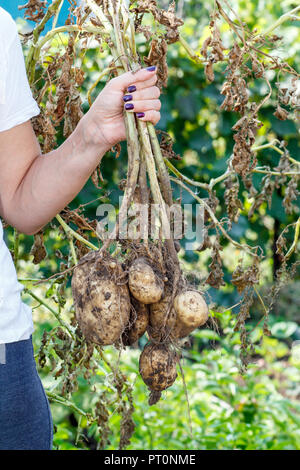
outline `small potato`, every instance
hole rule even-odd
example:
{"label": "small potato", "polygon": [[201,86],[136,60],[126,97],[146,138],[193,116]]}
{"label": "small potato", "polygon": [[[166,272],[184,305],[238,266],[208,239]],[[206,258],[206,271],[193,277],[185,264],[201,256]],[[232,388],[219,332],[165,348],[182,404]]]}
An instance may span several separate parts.
{"label": "small potato", "polygon": [[168,335],[175,325],[177,313],[172,306],[171,310],[168,314],[171,298],[171,294],[168,289],[165,289],[164,295],[160,301],[156,303],[150,305],[150,324],[149,333],[155,340],[162,339],[167,335]]}
{"label": "small potato", "polygon": [[209,311],[206,303],[203,297],[200,293],[196,291],[189,290],[180,293],[175,297],[174,302],[174,308],[177,313],[177,323],[182,326],[182,329],[187,331],[191,328],[190,332],[206,323],[208,316]]}
{"label": "small potato", "polygon": [[132,295],[139,301],[145,304],[151,304],[159,301],[162,296],[164,287],[162,281],[155,273],[151,266],[147,262],[144,258],[137,258],[132,264],[129,269],[129,288]]}
{"label": "small potato", "polygon": [[139,369],[142,379],[151,391],[157,391],[159,392],[166,389],[172,385],[176,379],[177,375],[176,366],[178,359],[178,355],[164,344],[159,344],[155,345],[150,343],[146,345],[140,357],[139,365]]}
{"label": "small potato", "polygon": [[122,336],[122,341],[125,346],[129,346],[135,343],[140,338],[143,336],[149,324],[149,309],[147,305],[141,303],[135,299],[131,298],[132,309],[130,317],[129,326],[127,326]]}

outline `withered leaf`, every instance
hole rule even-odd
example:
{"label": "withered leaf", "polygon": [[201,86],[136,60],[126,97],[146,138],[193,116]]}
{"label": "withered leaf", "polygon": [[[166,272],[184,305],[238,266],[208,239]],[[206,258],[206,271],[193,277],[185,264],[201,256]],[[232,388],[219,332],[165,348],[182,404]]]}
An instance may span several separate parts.
{"label": "withered leaf", "polygon": [[47,254],[46,247],[45,247],[43,238],[43,234],[44,233],[40,232],[34,235],[34,243],[30,251],[30,254],[33,255],[33,263],[35,264],[39,264],[42,260],[46,258]]}

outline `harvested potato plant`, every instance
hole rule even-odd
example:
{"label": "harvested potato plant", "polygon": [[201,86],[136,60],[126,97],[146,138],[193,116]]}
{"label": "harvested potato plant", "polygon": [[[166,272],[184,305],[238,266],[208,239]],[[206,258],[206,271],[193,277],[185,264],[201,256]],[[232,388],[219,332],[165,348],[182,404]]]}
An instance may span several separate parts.
{"label": "harvested potato plant", "polygon": [[[70,14],[64,26],[56,26],[62,0],[52,0],[47,10],[44,2],[30,0],[26,12],[37,24],[33,32],[24,36],[27,46],[26,68],[33,94],[42,112],[32,121],[43,152],[50,152],[75,129],[84,110],[92,106],[94,98],[107,81],[126,72],[134,74],[142,68],[156,65],[159,86],[170,109],[163,116],[164,131],[138,118],[135,112],[124,112],[126,143],[114,146],[106,157],[111,163],[99,165],[91,176],[92,182],[86,193],[90,199],[76,208],[66,207],[46,230],[56,231],[63,248],[56,251],[58,272],[49,274],[46,298],[42,301],[26,279],[26,293],[44,306],[51,300],[48,310],[54,314],[57,324],[51,333],[45,332],[40,351],[40,365],[49,364],[57,382],[57,392],[49,391],[49,398],[68,408],[81,373],[87,381],[98,381],[93,393],[92,412],[83,410],[79,418],[97,428],[99,449],[109,447],[111,416],[120,416],[120,448],[127,447],[134,429],[134,384],[143,379],[144,400],[149,388],[149,404],[155,404],[164,390],[166,400],[172,400],[176,368],[182,372],[183,381],[177,384],[190,393],[188,381],[184,384],[184,370],[192,361],[189,348],[183,349],[184,339],[196,329],[214,327],[217,331],[227,305],[234,305],[235,330],[240,334],[240,369],[244,373],[253,353],[252,335],[247,323],[253,313],[264,333],[269,334],[268,317],[285,281],[293,278],[299,266],[295,260],[299,243],[300,223],[297,201],[300,175],[297,157],[297,131],[295,126],[299,105],[298,87],[299,75],[291,60],[282,60],[284,40],[276,29],[288,20],[292,23],[299,11],[297,7],[268,26],[262,22],[254,28],[225,0],[212,1],[209,18],[196,51],[191,48],[192,38],[184,37],[183,19],[178,13],[180,5],[194,2],[173,2],[164,9],[157,0],[96,0],[70,1]],[[204,213],[203,242],[188,257],[183,243],[167,235],[174,221],[169,219],[170,209],[174,202],[183,208],[186,198],[202,208]],[[135,217],[127,213],[134,203],[157,206],[157,238],[148,227],[137,238],[121,237],[122,221],[136,222]],[[112,233],[98,231],[94,208],[89,212],[91,200],[114,203],[117,190],[122,198]],[[32,251],[36,261],[41,262],[47,254],[42,235],[37,234]],[[267,296],[260,293],[261,283],[267,276],[275,281]],[[136,360],[127,378],[122,370],[123,357]],[[65,303],[71,275],[74,306]],[[14,261],[18,262],[18,232],[14,236]],[[226,258],[231,249],[234,254],[232,267]],[[264,231],[265,243],[257,235],[258,226]],[[226,307],[218,304],[227,292]],[[94,62],[90,57],[90,47],[94,48]],[[53,26],[43,35],[45,25]],[[268,261],[272,268],[264,272]],[[169,78],[173,85],[166,89]],[[152,219],[149,209],[146,220]],[[137,224],[133,235],[141,228]],[[82,433],[78,423],[78,437]]]}

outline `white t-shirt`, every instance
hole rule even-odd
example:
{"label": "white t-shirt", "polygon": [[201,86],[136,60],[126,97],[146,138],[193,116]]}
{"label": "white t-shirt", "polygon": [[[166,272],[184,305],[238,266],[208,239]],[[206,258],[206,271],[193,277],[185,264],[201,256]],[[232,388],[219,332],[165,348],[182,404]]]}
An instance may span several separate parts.
{"label": "white t-shirt", "polygon": [[[39,109],[32,96],[26,74],[22,50],[15,23],[9,14],[0,7],[0,132],[10,129],[27,121],[34,116],[39,115]],[[24,287],[17,280],[17,276],[11,256],[3,238],[3,228],[0,220],[0,344],[13,342],[28,339],[33,331],[32,315],[30,308],[21,301],[20,293]]]}

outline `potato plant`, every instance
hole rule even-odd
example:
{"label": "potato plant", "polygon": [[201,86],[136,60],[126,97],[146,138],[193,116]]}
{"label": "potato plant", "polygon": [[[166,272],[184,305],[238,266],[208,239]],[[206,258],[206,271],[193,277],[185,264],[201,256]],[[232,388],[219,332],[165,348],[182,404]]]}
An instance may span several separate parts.
{"label": "potato plant", "polygon": [[[100,365],[105,368],[111,393],[101,392],[93,414],[89,415],[82,410],[75,410],[98,427],[100,449],[108,443],[110,411],[112,407],[121,415],[120,448],[127,446],[134,431],[132,386],[119,368],[119,356],[145,335],[147,342],[140,357],[139,371],[150,392],[149,404],[157,403],[163,391],[175,382],[179,366],[182,377],[181,352],[189,333],[208,322],[211,328],[218,329],[218,321],[209,311],[204,291],[208,285],[220,290],[224,284],[222,261],[222,240],[227,240],[239,253],[230,283],[242,294],[235,328],[240,334],[241,365],[244,369],[251,359],[252,346],[246,325],[254,299],[258,299],[263,309],[264,334],[268,335],[268,315],[285,279],[292,278],[299,264],[295,259],[299,237],[300,218],[285,227],[278,239],[276,248],[281,261],[271,295],[263,299],[258,290],[265,253],[259,245],[254,246],[232,237],[230,231],[233,223],[238,223],[242,205],[238,195],[242,183],[251,202],[250,214],[256,213],[264,202],[268,202],[274,192],[284,187],[283,205],[287,213],[300,213],[294,202],[298,195],[299,161],[290,154],[286,142],[267,137],[265,145],[256,145],[256,139],[262,124],[259,118],[260,109],[268,103],[274,105],[274,116],[283,122],[289,116],[296,120],[299,112],[299,73],[276,54],[280,41],[275,29],[286,20],[297,20],[300,7],[296,7],[261,32],[250,29],[239,17],[227,0],[215,1],[210,16],[209,33],[199,52],[194,51],[179,30],[184,21],[177,15],[175,1],[163,10],[156,0],[85,0],[78,6],[75,1],[70,2],[70,15],[64,26],[56,27],[62,0],[54,0],[47,8],[44,1],[31,0],[24,6],[27,18],[36,22],[36,28],[24,38],[27,46],[26,66],[33,93],[42,111],[34,121],[34,128],[44,153],[54,149],[60,132],[66,139],[75,128],[83,113],[80,89],[85,79],[81,64],[92,40],[97,42],[100,51],[106,51],[111,61],[87,92],[86,100],[91,105],[93,91],[103,77],[110,78],[126,71],[136,71],[143,66],[157,65],[160,89],[167,93],[168,73],[167,52],[176,43],[180,43],[189,59],[204,69],[208,84],[214,81],[216,68],[220,67],[224,77],[221,109],[235,113],[236,121],[232,129],[234,144],[225,172],[207,182],[190,179],[176,167],[176,155],[172,147],[172,137],[154,128],[152,124],[138,121],[132,113],[124,114],[127,132],[127,179],[119,184],[123,192],[123,198],[112,234],[99,234],[96,221],[85,217],[84,206],[73,210],[67,208],[55,217],[69,244],[69,255],[60,272],[50,278],[37,281],[50,283],[57,306],[55,311],[27,285],[26,292],[52,311],[60,325],[44,334],[38,360],[42,367],[49,361],[58,382],[57,391],[47,392],[51,400],[74,407],[68,398],[76,388],[78,376],[91,377]],[[189,194],[204,209],[204,239],[197,253],[211,249],[210,273],[201,285],[196,278],[191,281],[182,268],[178,240],[166,235],[169,231],[169,210],[174,202],[174,187]],[[158,239],[153,239],[148,231],[139,238],[123,239],[120,234],[127,207],[137,202],[158,207]],[[276,167],[258,165],[258,153],[266,148],[273,148],[281,157]],[[62,313],[65,305],[65,288],[71,277],[74,306],[66,322]],[[42,233],[38,233],[32,249],[35,263],[40,263],[46,254]],[[256,80],[265,81],[267,94],[259,101],[252,101],[250,89]],[[214,189],[223,182],[226,213],[218,214],[219,200]],[[105,345],[115,345],[118,358],[113,364],[105,353]],[[64,33],[63,50],[52,52],[52,40]],[[220,28],[225,22],[231,34],[230,44],[224,43]],[[264,174],[260,193],[255,189],[252,178],[256,174]],[[147,45],[148,56],[140,54],[137,39],[143,36]],[[97,168],[91,178],[98,189],[101,182],[101,168]],[[18,263],[18,234],[15,234],[14,260]],[[276,90],[270,84],[270,71],[277,75]],[[292,245],[286,246],[286,232],[294,233]],[[43,36],[44,27],[52,20],[52,29]],[[197,189],[205,190],[207,197],[199,197]],[[117,157],[121,149],[117,146],[111,150]]]}

